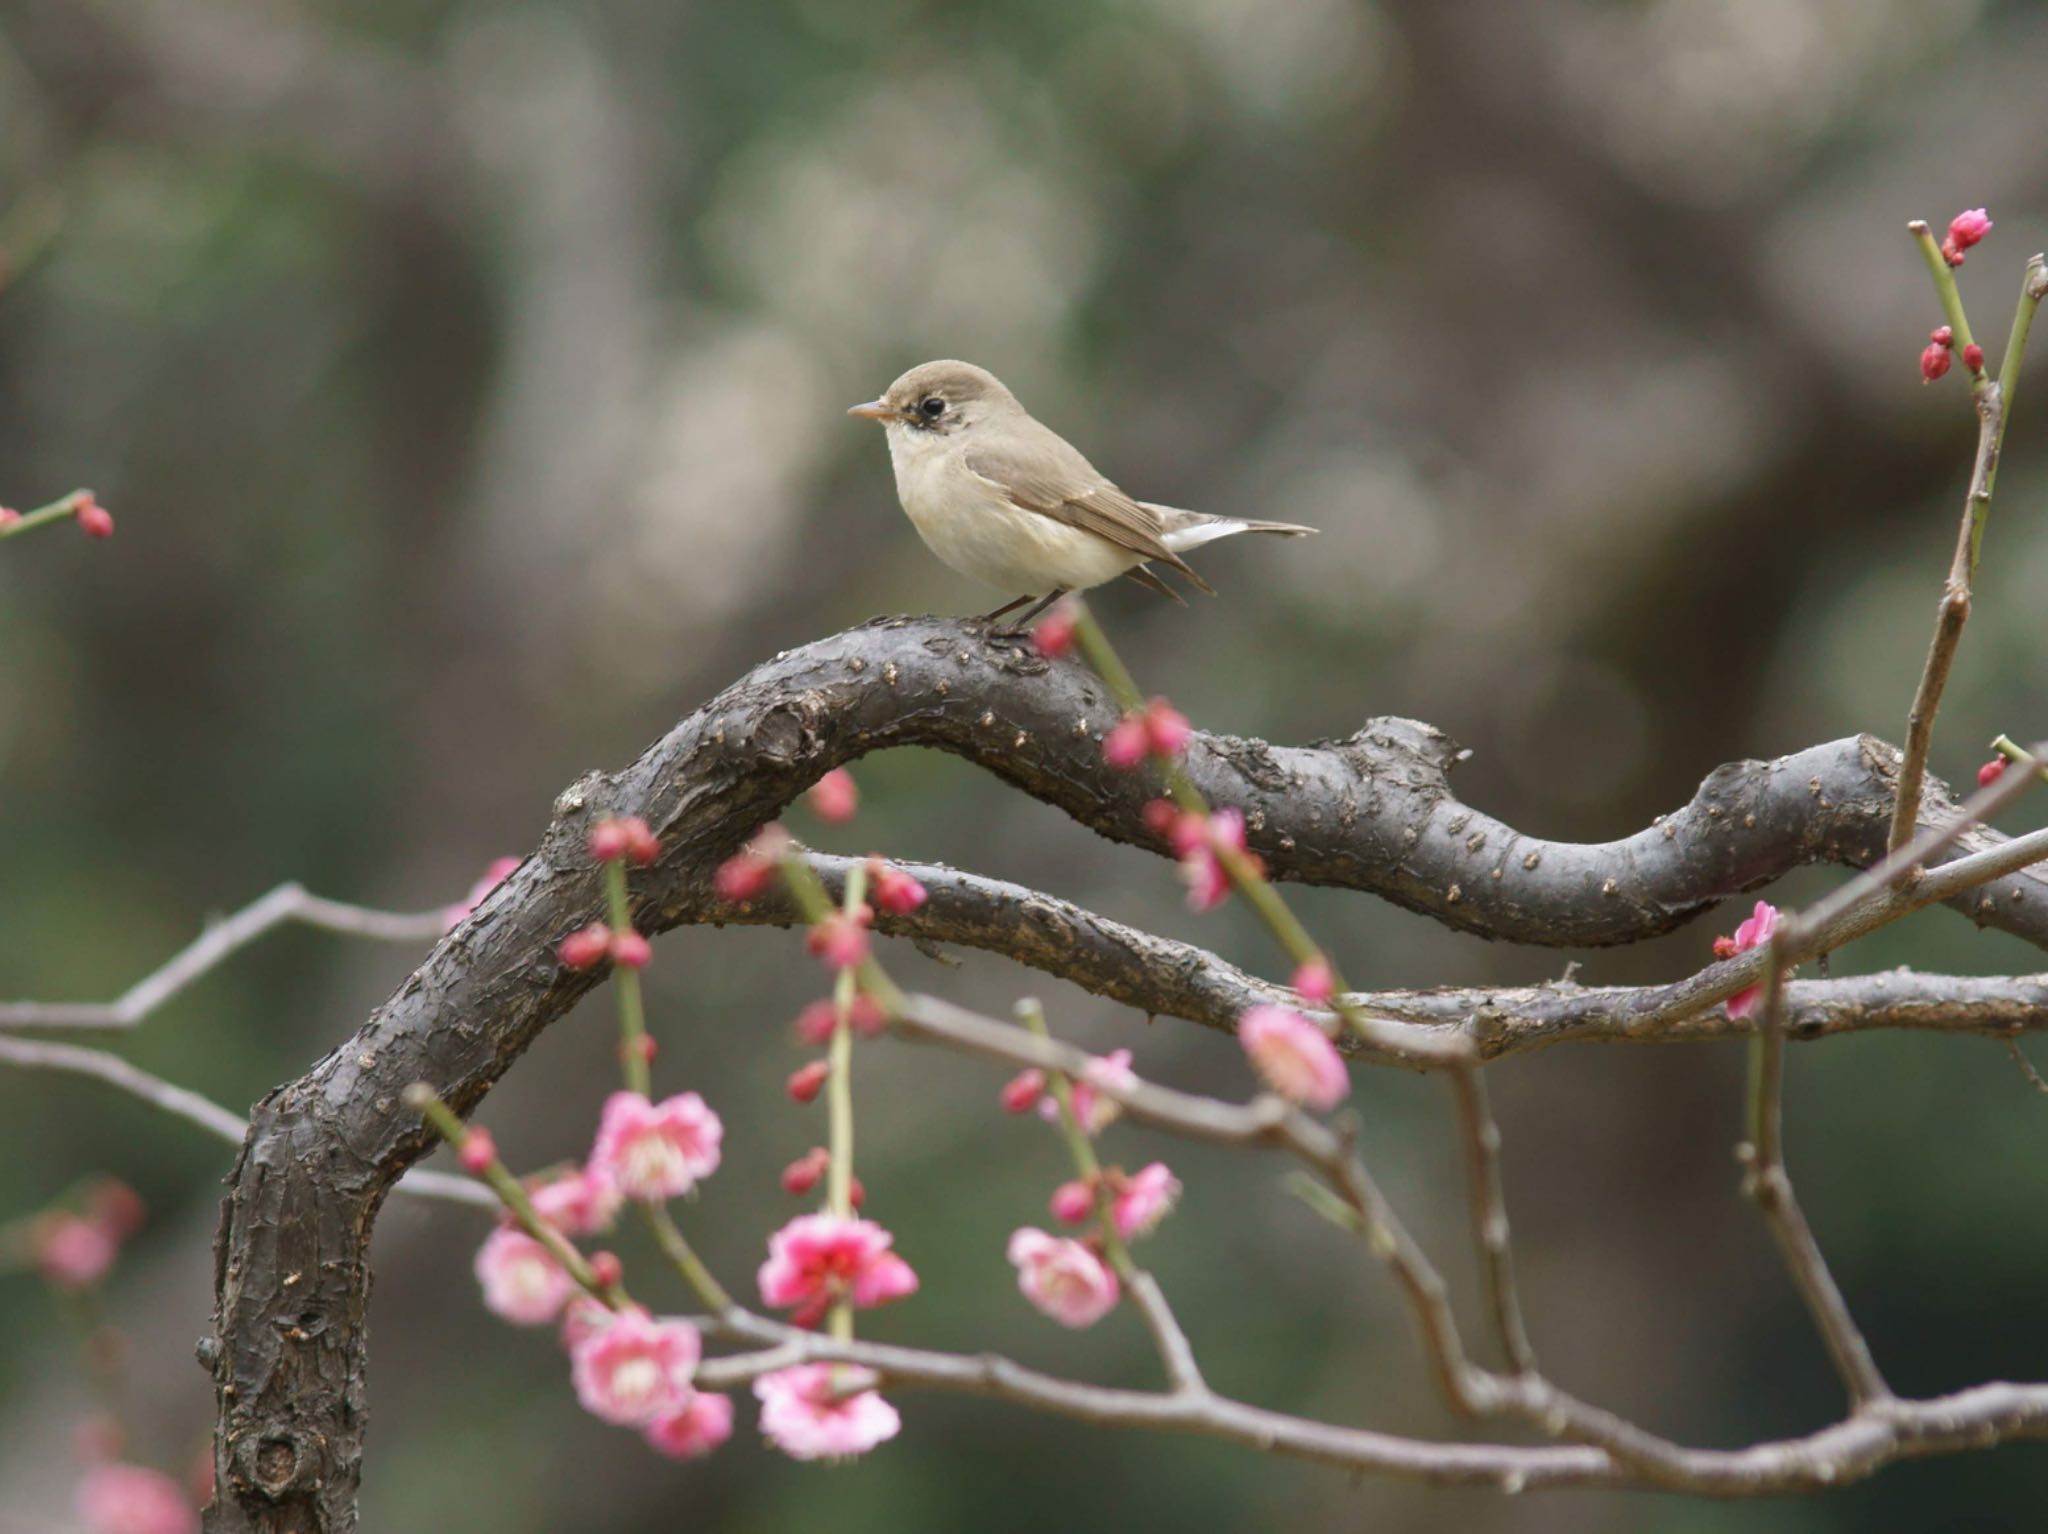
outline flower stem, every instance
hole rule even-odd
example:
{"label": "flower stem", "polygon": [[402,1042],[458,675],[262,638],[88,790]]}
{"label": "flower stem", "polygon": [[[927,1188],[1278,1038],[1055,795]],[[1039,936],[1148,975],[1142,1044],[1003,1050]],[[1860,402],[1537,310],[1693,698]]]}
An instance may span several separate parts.
{"label": "flower stem", "polygon": [[[524,1187],[499,1158],[495,1156],[478,1176],[493,1190],[522,1231],[541,1243],[579,1286],[606,1306],[617,1310],[632,1303],[621,1283],[601,1284],[580,1251],[555,1228],[539,1217]],[[470,1133],[460,1119],[425,1082],[407,1087],[403,1098],[445,1141],[459,1150]]]}
{"label": "flower stem", "polygon": [[1953,335],[1954,348],[1959,352],[1965,347],[1975,344],[1964,309],[1954,274],[1927,224],[1920,220],[1914,220],[1907,225],[1927,264]]}
{"label": "flower stem", "polygon": [[[650,1094],[651,1073],[646,1050],[644,1000],[638,970],[615,965],[613,979],[618,1001],[621,1042],[621,1068],[626,1087],[645,1096]],[[614,933],[633,930],[623,859],[614,859],[603,865],[609,923]]]}
{"label": "flower stem", "polygon": [[[853,1174],[854,1128],[851,1080],[853,1041],[850,1017],[859,983],[855,968],[846,968],[835,977],[833,996],[835,1023],[829,1050],[828,1101],[830,1158],[827,1179],[827,1202],[830,1213],[841,1218],[853,1217],[851,1190]],[[841,909],[850,918],[860,910],[865,898],[867,873],[865,864],[857,863],[847,872]],[[849,1301],[834,1304],[828,1318],[828,1333],[837,1340],[850,1340],[853,1335],[853,1313]]]}
{"label": "flower stem", "polygon": [[733,1308],[733,1300],[691,1247],[665,1204],[650,1200],[642,1205],[648,1225],[661,1249],[701,1301],[715,1314],[722,1315]]}
{"label": "flower stem", "polygon": [[[1367,1021],[1348,998],[1350,988],[1334,963],[1307,931],[1253,857],[1232,847],[1217,847],[1214,852],[1226,874],[1296,965],[1320,962],[1329,968],[1333,990],[1332,1008],[1346,1025],[1363,1030]],[[1126,711],[1143,706],[1143,695],[1106,635],[1084,603],[1075,602],[1076,637],[1085,658]],[[1208,815],[1210,806],[1180,761],[1166,758],[1158,763],[1170,795],[1185,813]]]}
{"label": "flower stem", "polygon": [[[1106,1256],[1121,1280],[1129,1283],[1136,1269],[1114,1221],[1113,1201],[1089,1135],[1079,1121],[1071,1080],[1061,1071],[1048,1071],[1048,1083],[1059,1108],[1059,1123],[1078,1174],[1091,1190]],[[1042,1006],[1035,999],[1019,1000],[1015,1009],[1017,1017],[1039,1040],[1052,1041]]]}
{"label": "flower stem", "polygon": [[0,540],[20,535],[39,527],[72,515],[80,505],[92,499],[92,491],[80,488],[47,505],[22,514],[19,519],[0,525]]}

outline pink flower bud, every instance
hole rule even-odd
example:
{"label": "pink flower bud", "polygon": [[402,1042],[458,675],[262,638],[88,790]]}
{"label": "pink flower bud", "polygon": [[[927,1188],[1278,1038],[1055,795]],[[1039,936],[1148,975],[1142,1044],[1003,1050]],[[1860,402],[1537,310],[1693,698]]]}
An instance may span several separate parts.
{"label": "pink flower bud", "polygon": [[1050,1211],[1054,1218],[1066,1224],[1075,1225],[1083,1223],[1091,1217],[1095,1208],[1095,1195],[1090,1183],[1078,1180],[1073,1180],[1062,1184],[1054,1190],[1049,1202]]}
{"label": "pink flower bud", "polygon": [[762,829],[738,852],[721,864],[714,877],[714,889],[721,899],[735,903],[749,900],[760,894],[776,875],[778,862],[790,845],[789,834],[778,824],[771,824]]}
{"label": "pink flower bud", "polygon": [[0,529],[22,520],[22,513],[17,510],[0,505]]}
{"label": "pink flower bud", "polygon": [[1039,1101],[1045,1092],[1046,1080],[1043,1071],[1033,1068],[1021,1072],[1003,1086],[999,1100],[1004,1112],[1014,1114],[1027,1112]]}
{"label": "pink flower bud", "polygon": [[111,537],[114,531],[114,518],[91,497],[87,496],[74,509],[74,517],[81,530],[88,536],[102,539]]}
{"label": "pink flower bud", "polygon": [[860,1209],[865,1203],[865,1189],[858,1175],[849,1177],[848,1196],[848,1201],[851,1207],[856,1210]]}
{"label": "pink flower bud", "polygon": [[566,968],[577,972],[594,968],[610,950],[613,938],[610,930],[603,922],[594,922],[568,935],[557,947],[557,957]]}
{"label": "pink flower bud", "polygon": [[1181,818],[1181,810],[1171,799],[1157,798],[1146,802],[1141,812],[1141,821],[1154,836],[1169,837]]}
{"label": "pink flower bud", "polygon": [[1078,627],[1076,617],[1071,609],[1063,604],[1055,607],[1042,618],[1032,631],[1033,644],[1040,654],[1050,659],[1058,658],[1068,653],[1074,646]]}
{"label": "pink flower bud", "polygon": [[868,872],[875,903],[882,911],[897,915],[909,914],[927,902],[928,892],[918,880],[901,870],[883,861],[878,856],[868,859]]}
{"label": "pink flower bud", "polygon": [[[1951,221],[1944,244],[1944,250],[1951,246],[1958,251],[1967,250],[1982,240],[1994,226],[1985,209],[1980,207],[1962,212]],[[1951,264],[1961,265],[1959,259]]]}
{"label": "pink flower bud", "polygon": [[1189,721],[1162,697],[1154,697],[1148,704],[1144,716],[1147,744],[1153,755],[1163,758],[1176,758],[1182,754],[1192,733]]}
{"label": "pink flower bud", "polygon": [[1944,324],[1935,328],[1930,334],[1930,341],[1945,348],[1953,346],[1953,329],[1948,325]]}
{"label": "pink flower bud", "polygon": [[1931,383],[1943,377],[1951,366],[1952,354],[1948,348],[1937,343],[1930,343],[1920,356],[1920,367],[1924,382]]}
{"label": "pink flower bud", "polygon": [[830,999],[819,999],[808,1004],[801,1010],[794,1024],[794,1030],[800,1042],[813,1047],[822,1047],[829,1042],[837,1024],[836,1008]]}
{"label": "pink flower bud", "polygon": [[621,1283],[623,1276],[622,1260],[611,1250],[600,1250],[591,1255],[588,1261],[592,1277],[599,1288],[609,1289]]}
{"label": "pink flower bud", "polygon": [[813,784],[808,793],[808,801],[813,812],[822,820],[829,823],[843,823],[852,819],[858,808],[859,792],[852,774],[844,768],[834,768]]}
{"label": "pink flower bud", "polygon": [[1321,1005],[1331,1000],[1334,994],[1334,980],[1331,967],[1325,958],[1317,957],[1301,964],[1292,977],[1292,987],[1304,1001],[1314,1005]]}
{"label": "pink flower bud", "polygon": [[858,967],[869,955],[869,939],[862,913],[850,914],[836,910],[813,925],[806,937],[806,949],[836,971]]}
{"label": "pink flower bud", "polygon": [[801,1197],[811,1192],[824,1177],[830,1166],[829,1152],[824,1147],[815,1147],[804,1156],[786,1166],[781,1175],[781,1185],[784,1191],[792,1196]]}
{"label": "pink flower bud", "polygon": [[644,819],[635,816],[605,818],[593,828],[588,839],[588,850],[593,858],[603,863],[626,857],[639,866],[647,866],[658,859],[660,848],[659,840],[653,834]]}
{"label": "pink flower bud", "polygon": [[809,1063],[791,1074],[787,1080],[786,1090],[791,1099],[801,1104],[807,1104],[815,1100],[822,1090],[828,1078],[830,1069],[828,1061],[818,1060]]}
{"label": "pink flower bud", "polygon": [[627,929],[614,934],[610,944],[610,952],[614,962],[622,968],[637,970],[644,968],[651,960],[651,945],[645,936],[632,929]]}
{"label": "pink flower bud", "polygon": [[1119,771],[1133,771],[1144,762],[1148,748],[1148,738],[1143,717],[1136,713],[1126,715],[1105,735],[1102,745],[1102,752],[1105,762],[1113,769]]}
{"label": "pink flower bud", "polygon": [[619,1043],[619,1058],[624,1061],[635,1056],[643,1063],[651,1065],[658,1052],[658,1043],[652,1035],[642,1034],[638,1039],[629,1043],[623,1040]]}
{"label": "pink flower bud", "polygon": [[493,1137],[488,1129],[478,1127],[468,1130],[461,1143],[458,1153],[458,1160],[463,1169],[473,1175],[482,1175],[496,1162],[497,1152]]}
{"label": "pink flower bud", "polygon": [[1101,1258],[1083,1243],[1027,1227],[1014,1231],[1008,1246],[1008,1259],[1017,1268],[1019,1289],[1028,1301],[1043,1313],[1062,1324],[1077,1329],[1092,1325],[1116,1305],[1120,1290],[1117,1279]]}
{"label": "pink flower bud", "polygon": [[1972,374],[1982,376],[1984,355],[1981,347],[1972,342],[1963,348],[1961,354],[1964,365]]}
{"label": "pink flower bud", "polygon": [[1998,756],[1984,763],[1977,771],[1977,782],[1980,787],[1988,787],[2001,779],[2009,765],[2004,757]]}

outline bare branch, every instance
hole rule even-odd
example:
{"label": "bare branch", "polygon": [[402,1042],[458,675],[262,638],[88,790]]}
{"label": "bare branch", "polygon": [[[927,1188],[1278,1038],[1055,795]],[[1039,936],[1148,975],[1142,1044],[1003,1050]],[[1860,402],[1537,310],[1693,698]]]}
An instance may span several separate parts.
{"label": "bare branch", "polygon": [[1507,1363],[1516,1374],[1535,1374],[1537,1364],[1520,1306],[1514,1272],[1510,1234],[1499,1165],[1500,1135],[1488,1102],[1483,1071],[1468,1064],[1451,1071],[1460,1126],[1464,1140],[1474,1232],[1485,1280],[1490,1314]]}
{"label": "bare branch", "polygon": [[110,1003],[0,1002],[0,1028],[127,1029],[136,1025],[227,958],[279,926],[291,923],[384,941],[417,943],[439,937],[447,927],[446,912],[394,913],[314,897],[297,883],[282,884],[228,917],[212,924],[195,940]]}
{"label": "bare branch", "polygon": [[[197,1126],[230,1144],[240,1146],[248,1130],[248,1121],[197,1093],[153,1075],[104,1050],[62,1043],[25,1040],[0,1034],[0,1063],[27,1069],[49,1070],[98,1080]],[[491,1192],[467,1178],[416,1168],[402,1176],[394,1190],[404,1194],[479,1207],[497,1207]]]}

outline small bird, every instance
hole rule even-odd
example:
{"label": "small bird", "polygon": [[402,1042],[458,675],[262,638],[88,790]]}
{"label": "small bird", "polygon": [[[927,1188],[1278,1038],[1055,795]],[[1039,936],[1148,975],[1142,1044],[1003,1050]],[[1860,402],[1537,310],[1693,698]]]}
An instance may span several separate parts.
{"label": "small bird", "polygon": [[1157,561],[1205,592],[1214,591],[1182,558],[1183,552],[1244,531],[1300,536],[1317,530],[1301,525],[1208,515],[1134,500],[1092,466],[1078,450],[1034,418],[994,375],[965,361],[939,360],[918,365],[898,378],[878,399],[849,408],[849,414],[884,423],[902,509],[932,552],[950,568],[1002,591],[1025,593],[983,617],[989,623],[1045,594],[1010,632],[1017,632],[1060,597],[1125,575],[1178,602],[1183,599],[1148,566]]}

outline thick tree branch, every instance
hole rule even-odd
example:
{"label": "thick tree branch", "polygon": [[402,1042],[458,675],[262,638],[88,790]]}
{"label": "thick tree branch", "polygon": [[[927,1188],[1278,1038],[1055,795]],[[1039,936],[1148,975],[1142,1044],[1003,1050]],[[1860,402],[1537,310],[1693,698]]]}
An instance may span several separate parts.
{"label": "thick tree branch", "polygon": [[[399,1099],[406,1084],[425,1080],[459,1112],[469,1112],[523,1050],[602,976],[563,970],[552,951],[564,933],[603,914],[600,883],[581,846],[596,813],[639,814],[662,836],[663,860],[634,877],[635,923],[648,932],[715,917],[708,889],[715,865],[829,767],[890,745],[934,746],[973,761],[1107,835],[1163,851],[1140,821],[1147,782],[1105,769],[1096,742],[1116,717],[1094,677],[953,621],[889,619],[819,641],[765,664],[691,716],[620,774],[587,777],[564,794],[540,846],[345,1045],[257,1106],[222,1215],[214,1337],[208,1346],[221,1420],[214,1529],[330,1534],[351,1528],[362,1446],[368,1232],[384,1195],[430,1140]],[[1456,748],[1428,727],[1389,719],[1339,743],[1305,749],[1197,735],[1187,766],[1210,800],[1244,807],[1258,848],[1281,877],[1367,889],[1482,935],[1561,944],[1614,943],[1668,929],[1717,899],[1811,860],[1867,862],[1882,854],[1896,754],[1864,738],[1716,771],[1684,810],[1622,842],[1588,846],[1530,840],[1456,803],[1444,778]],[[1947,890],[1979,917],[2040,942],[2048,938],[2048,887],[2033,873],[2013,875],[2014,898],[1951,888],[1934,869],[1914,890]],[[2020,858],[1997,833],[1973,829],[1963,846]]]}

